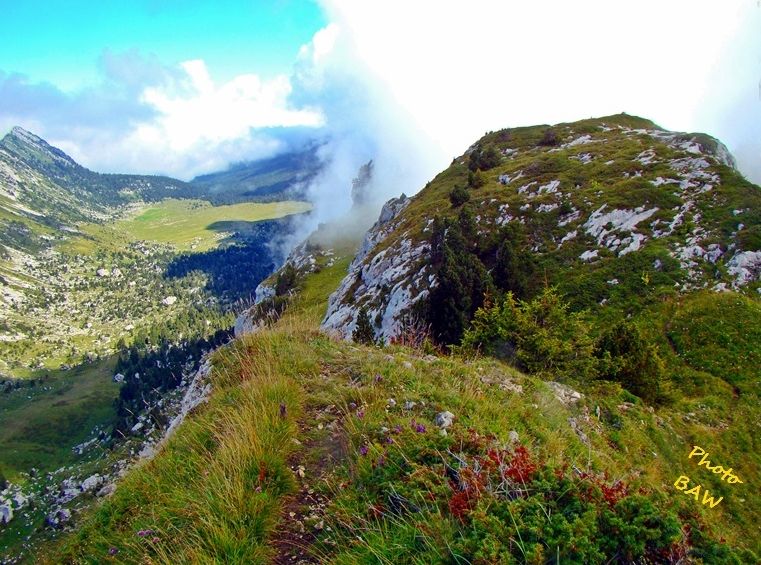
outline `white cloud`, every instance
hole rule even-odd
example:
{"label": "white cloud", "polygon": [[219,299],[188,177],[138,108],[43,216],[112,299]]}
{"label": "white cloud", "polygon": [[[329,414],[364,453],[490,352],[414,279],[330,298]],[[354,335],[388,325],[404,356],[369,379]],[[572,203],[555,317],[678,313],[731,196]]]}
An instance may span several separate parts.
{"label": "white cloud", "polygon": [[166,81],[159,85],[147,87],[140,94],[140,101],[154,111],[152,119],[137,123],[130,133],[119,144],[115,163],[102,162],[101,166],[110,170],[119,165],[126,164],[131,171],[138,164],[152,172],[161,172],[186,179],[202,173],[223,169],[232,162],[268,157],[282,150],[284,145],[282,141],[262,131],[267,128],[320,127],[324,121],[320,110],[308,108],[293,109],[289,106],[288,99],[292,89],[288,77],[281,75],[266,81],[254,74],[242,74],[223,84],[215,85],[203,60],[191,60],[180,65],[184,75],[178,80]]}
{"label": "white cloud", "polygon": [[169,67],[136,51],[119,54],[104,52],[101,65],[105,80],[102,86],[71,95],[48,84],[29,84],[22,75],[0,75],[0,126],[22,125],[53,141],[94,170],[169,174],[185,178],[224,167],[234,161],[263,158],[284,150],[292,132],[307,130],[330,139],[324,150],[334,164],[312,188],[327,217],[348,209],[348,188],[353,171],[370,158],[376,159],[379,197],[415,191],[486,131],[506,127],[574,120],[624,111],[649,118],[672,130],[703,131],[719,136],[738,156],[744,172],[761,183],[761,33],[761,10],[755,0],[645,0],[624,3],[605,0],[566,0],[438,2],[321,0],[331,22],[300,50],[292,75],[265,80],[254,74],[243,74],[218,85],[201,59]]}
{"label": "white cloud", "polygon": [[320,111],[308,109],[290,109],[287,102],[291,87],[288,77],[280,75],[269,81],[263,81],[255,74],[240,75],[219,86],[214,84],[203,60],[186,61],[182,66],[190,83],[181,88],[161,86],[146,88],[140,99],[154,109],[158,115],[153,121],[139,125],[133,134],[134,139],[164,148],[179,154],[191,153],[201,146],[215,145],[248,137],[251,129],[300,126],[319,127],[324,122]]}
{"label": "white cloud", "polygon": [[285,130],[297,128],[319,129],[325,119],[318,108],[292,106],[289,100],[292,90],[289,78],[284,74],[265,81],[256,74],[241,74],[222,84],[215,84],[203,60],[186,61],[177,67],[166,67],[135,52],[118,55],[106,52],[102,61],[106,81],[102,86],[72,94],[63,93],[50,84],[29,84],[22,75],[0,76],[0,125],[8,129],[14,124],[26,127],[58,146],[84,165],[97,171],[165,174],[185,179],[204,173],[223,169],[231,163],[269,157],[287,148]]}
{"label": "white cloud", "polygon": [[[731,128],[724,132],[712,118],[716,108],[707,108],[719,83],[734,93],[758,85],[761,42],[758,5],[753,0],[645,0],[624,3],[605,0],[566,0],[438,2],[323,0],[325,8],[347,38],[358,61],[388,89],[390,95],[434,145],[427,149],[441,167],[486,131],[511,126],[568,121],[626,111],[647,117],[670,129],[721,133],[731,149],[741,143]],[[731,58],[729,49],[745,33],[754,60]],[[748,85],[747,78],[755,72],[755,79]]]}

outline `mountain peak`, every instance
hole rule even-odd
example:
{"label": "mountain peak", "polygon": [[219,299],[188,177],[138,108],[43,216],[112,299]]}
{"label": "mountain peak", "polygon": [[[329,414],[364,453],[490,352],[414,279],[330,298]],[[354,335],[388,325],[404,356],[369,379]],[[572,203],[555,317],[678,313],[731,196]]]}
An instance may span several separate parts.
{"label": "mountain peak", "polygon": [[43,139],[19,126],[15,126],[0,142],[0,146],[13,153],[24,161],[32,163],[55,164],[66,167],[80,167],[77,163],[63,151],[49,144]]}
{"label": "mountain peak", "polygon": [[32,133],[19,126],[14,126],[9,134],[23,141],[39,145],[45,143],[44,140]]}

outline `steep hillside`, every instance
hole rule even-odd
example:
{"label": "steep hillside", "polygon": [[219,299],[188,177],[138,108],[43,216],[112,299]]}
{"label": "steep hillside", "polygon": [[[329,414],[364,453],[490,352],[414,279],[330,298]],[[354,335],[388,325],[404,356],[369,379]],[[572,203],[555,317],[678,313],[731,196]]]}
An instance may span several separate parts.
{"label": "steep hillside", "polygon": [[[295,280],[297,289],[279,320],[220,349],[211,359],[208,402],[191,414],[152,461],[130,472],[114,493],[95,511],[81,518],[80,528],[44,551],[43,562],[85,563],[112,560],[117,562],[356,563],[638,563],[752,563],[758,550],[758,498],[752,486],[758,470],[745,465],[739,443],[714,444],[714,428],[678,410],[653,410],[614,384],[601,382],[580,392],[559,383],[527,376],[497,361],[434,355],[432,351],[399,346],[373,347],[337,341],[316,330],[330,294],[345,273],[349,258],[337,257],[334,263]],[[745,483],[729,485],[688,460],[693,436],[711,452],[711,460],[729,464]],[[680,493],[672,485],[681,473],[708,487],[714,502],[706,505]]]}
{"label": "steep hillside", "polygon": [[65,225],[77,220],[94,219],[109,207],[121,205],[133,200],[159,200],[166,197],[184,197],[188,190],[188,184],[165,177],[133,175],[99,174],[82,167],[62,151],[22,128],[16,127],[0,141],[0,184],[3,196],[19,202],[37,213],[36,218],[44,217],[48,222],[54,220]]}
{"label": "steep hillside", "polygon": [[[34,548],[43,563],[125,562],[342,563],[757,563],[761,552],[761,504],[756,483],[761,467],[759,437],[761,312],[757,270],[758,188],[742,180],[719,143],[705,136],[669,134],[638,118],[617,116],[565,125],[491,133],[414,197],[389,201],[353,260],[342,228],[324,226],[291,254],[284,267],[259,285],[256,305],[237,320],[236,339],[211,355],[186,395],[195,407],[179,426],[149,419],[152,431],[172,433],[148,461],[129,471],[113,493],[93,509],[74,507],[61,541]],[[81,489],[80,501],[94,497]]]}
{"label": "steep hillside", "polygon": [[193,190],[217,203],[226,203],[244,201],[264,201],[305,199],[308,183],[319,171],[321,166],[317,154],[318,145],[302,151],[288,153],[268,159],[247,163],[241,163],[231,166],[228,170],[197,177],[190,182]]}
{"label": "steep hillside", "polygon": [[[424,318],[443,263],[441,235],[453,225],[467,242],[467,251],[491,277],[489,284],[527,296],[546,285],[556,285],[577,310],[604,305],[602,315],[630,314],[659,300],[695,289],[738,290],[755,295],[761,274],[761,191],[736,172],[732,158],[721,143],[707,135],[670,133],[643,119],[620,115],[568,124],[510,129],[487,134],[411,199],[403,198],[390,202],[378,224],[370,231],[339,291],[332,297],[323,328],[350,337],[360,310],[365,306],[378,337],[388,340],[399,334],[410,317]],[[475,299],[465,317],[471,316],[479,304]]]}
{"label": "steep hillside", "polygon": [[[159,438],[165,425],[185,406],[178,403],[207,352],[228,340],[236,312],[247,304],[254,287],[281,262],[275,243],[292,232],[291,218],[312,208],[307,202],[289,201],[253,202],[237,193],[236,203],[226,205],[223,185],[216,186],[214,202],[187,196],[209,194],[209,189],[163,178],[93,173],[34,135],[17,128],[0,142],[0,562],[33,546],[42,538],[54,535],[71,514],[92,504],[95,495],[103,496],[128,463]],[[305,171],[286,169],[300,164],[284,159],[278,173],[296,178]],[[266,166],[252,176],[267,174]]]}

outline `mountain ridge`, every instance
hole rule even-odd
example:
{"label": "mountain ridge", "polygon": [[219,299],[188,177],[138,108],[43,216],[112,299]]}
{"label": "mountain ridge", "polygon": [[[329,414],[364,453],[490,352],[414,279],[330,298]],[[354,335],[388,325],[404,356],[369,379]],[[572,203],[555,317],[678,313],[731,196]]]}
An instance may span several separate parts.
{"label": "mountain ridge", "polygon": [[[416,302],[425,301],[436,284],[436,272],[430,258],[434,216],[453,218],[467,210],[481,240],[508,228],[523,231],[527,239],[524,251],[538,257],[553,284],[573,295],[569,281],[589,278],[588,271],[609,273],[576,301],[577,307],[590,307],[607,297],[613,281],[622,282],[627,269],[618,260],[628,255],[627,263],[641,263],[665,293],[668,286],[681,285],[680,291],[711,285],[719,289],[757,288],[761,269],[760,217],[761,191],[738,174],[733,159],[723,144],[707,135],[667,132],[647,120],[624,114],[566,124],[509,129],[487,134],[414,197],[395,201],[396,212],[369,232],[347,278],[332,299],[322,328],[350,337],[361,307],[366,305],[378,336],[387,340],[395,337]],[[472,202],[456,206],[448,202],[453,187],[460,187]],[[482,171],[486,152],[497,149]],[[485,258],[486,269],[493,269],[495,258]],[[626,284],[637,285],[630,272]],[[644,254],[651,258],[648,267],[643,261]]]}

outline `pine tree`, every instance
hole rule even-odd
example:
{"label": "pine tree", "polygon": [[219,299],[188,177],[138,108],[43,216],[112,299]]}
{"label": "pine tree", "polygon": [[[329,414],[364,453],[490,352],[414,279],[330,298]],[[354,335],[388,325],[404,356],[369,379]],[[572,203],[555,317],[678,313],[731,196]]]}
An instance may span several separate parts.
{"label": "pine tree", "polygon": [[470,196],[467,191],[467,190],[457,185],[451,190],[449,195],[450,201],[453,207],[458,207],[464,204],[470,200]]}
{"label": "pine tree", "polygon": [[357,319],[356,326],[352,334],[353,341],[357,343],[368,344],[375,344],[375,332],[370,320],[366,307],[362,307],[359,312]]}
{"label": "pine tree", "polygon": [[469,172],[468,177],[468,185],[473,188],[479,188],[485,185],[486,179],[480,168],[473,172]]}

